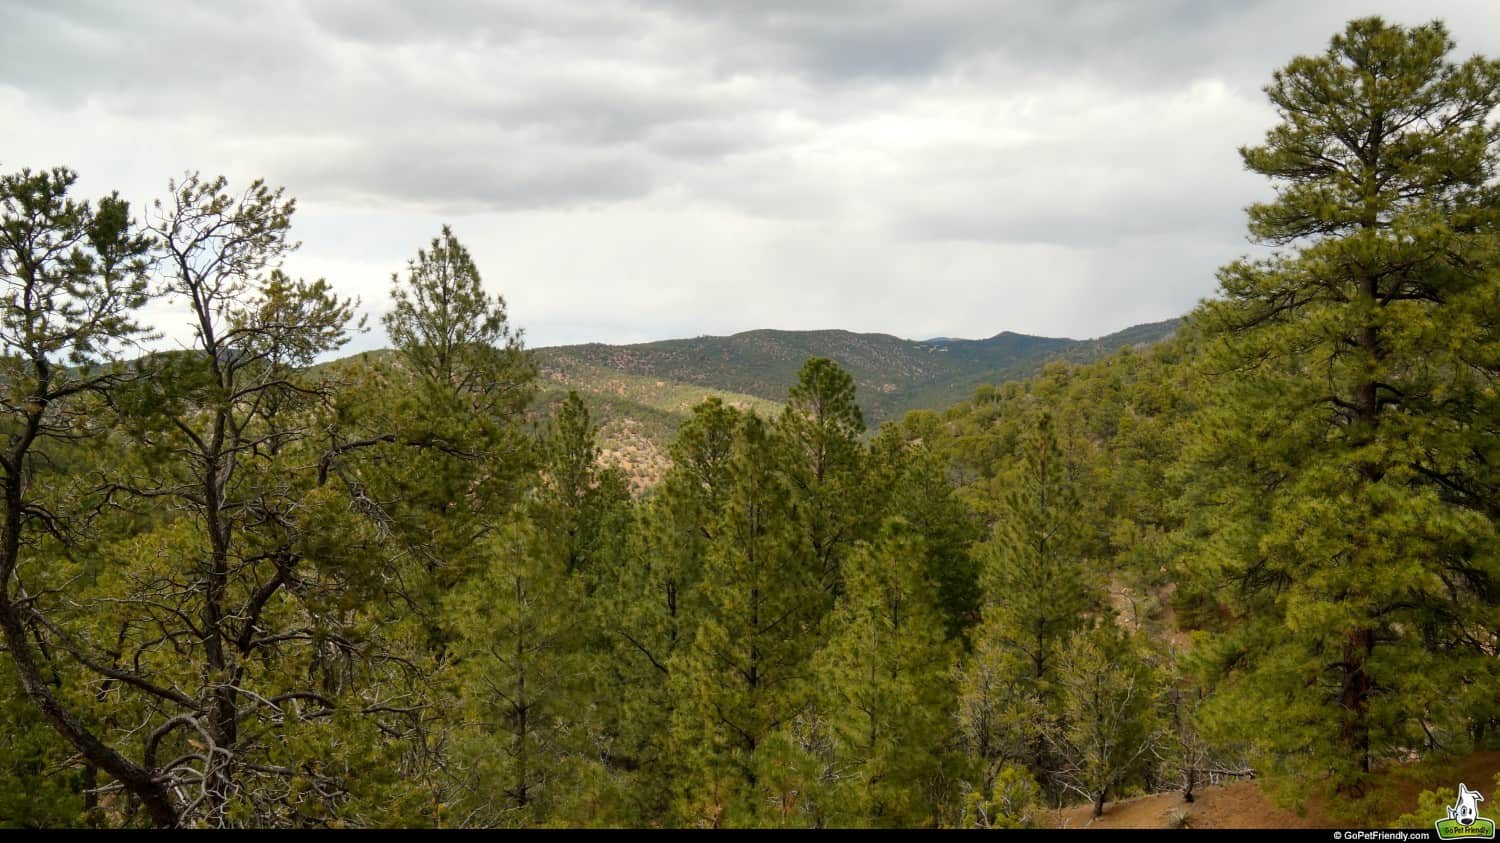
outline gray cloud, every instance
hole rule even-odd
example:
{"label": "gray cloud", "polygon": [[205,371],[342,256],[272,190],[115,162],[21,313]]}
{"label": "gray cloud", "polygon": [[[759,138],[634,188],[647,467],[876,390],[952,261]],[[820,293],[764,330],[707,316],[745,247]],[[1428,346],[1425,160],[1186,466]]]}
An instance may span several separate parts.
{"label": "gray cloud", "polygon": [[[786,0],[769,3],[749,0],[709,5],[708,15],[728,30],[751,36],[747,41],[770,49],[763,54],[832,80],[925,76],[995,57],[1028,73],[1051,73],[1088,67],[1126,70],[1139,77],[1170,73],[1203,61],[1206,53],[1197,39],[1265,3],[1231,4],[1175,0],[1064,0],[1049,3],[958,0],[907,0],[903,2],[850,2],[808,3]],[[1185,34],[1193,40],[1146,63],[1139,58]],[[686,0],[673,4],[684,11],[700,9],[705,5]],[[743,61],[750,50],[732,53]]]}
{"label": "gray cloud", "polygon": [[343,153],[288,162],[282,168],[290,180],[320,194],[356,204],[364,202],[426,203],[439,196],[438,207],[452,214],[494,209],[521,210],[589,202],[619,202],[642,197],[655,186],[646,168],[638,167],[630,150],[613,151],[594,147],[553,150],[510,135],[437,141],[409,136],[356,142]]}
{"label": "gray cloud", "polygon": [[1274,118],[1257,89],[1291,55],[1319,50],[1348,17],[1377,12],[1407,24],[1446,17],[1464,52],[1500,53],[1500,10],[1487,0],[1353,2],[1153,0],[1010,0],[759,0],[559,3],[551,0],[301,0],[117,3],[102,0],[8,1],[0,11],[0,109],[10,124],[0,142],[0,166],[73,164],[92,192],[118,187],[143,200],[187,167],[285,183],[306,209],[297,269],[327,275],[380,310],[388,275],[448,217],[472,243],[491,284],[505,293],[535,342],[626,339],[761,327],[842,327],[906,334],[989,334],[1004,329],[1085,335],[1179,312],[1213,290],[1213,268],[1246,250],[1241,209],[1268,189],[1242,170],[1234,148],[1257,141]]}

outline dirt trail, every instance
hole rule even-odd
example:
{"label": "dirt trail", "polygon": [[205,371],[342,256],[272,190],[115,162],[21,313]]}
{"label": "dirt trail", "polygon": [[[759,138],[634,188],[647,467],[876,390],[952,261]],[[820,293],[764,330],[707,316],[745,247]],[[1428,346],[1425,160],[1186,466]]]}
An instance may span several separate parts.
{"label": "dirt trail", "polygon": [[[1109,803],[1102,818],[1090,820],[1091,806],[1078,806],[1047,813],[1046,824],[1056,827],[1083,828],[1168,828],[1177,825],[1176,819],[1185,813],[1188,827],[1199,828],[1355,828],[1359,823],[1329,819],[1316,800],[1311,800],[1303,814],[1276,808],[1255,782],[1245,782],[1199,790],[1194,803],[1184,803],[1179,793],[1162,793]],[[1453,788],[1461,781],[1489,796],[1500,768],[1500,751],[1476,753],[1441,769],[1393,772],[1385,781],[1390,790],[1387,813],[1393,817],[1415,809],[1420,794],[1424,789]],[[1491,816],[1500,815],[1500,808],[1494,808]]]}

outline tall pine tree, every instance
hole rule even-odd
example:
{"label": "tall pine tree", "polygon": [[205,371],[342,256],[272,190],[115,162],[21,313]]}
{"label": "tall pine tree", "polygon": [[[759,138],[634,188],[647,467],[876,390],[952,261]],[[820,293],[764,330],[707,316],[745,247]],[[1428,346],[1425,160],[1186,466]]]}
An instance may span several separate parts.
{"label": "tall pine tree", "polygon": [[1044,732],[1049,722],[1058,716],[1058,660],[1067,639],[1102,607],[1102,593],[1084,557],[1091,526],[1079,521],[1080,491],[1048,417],[1042,414],[1021,439],[1023,452],[993,536],[978,549],[984,564],[982,575],[986,600],[981,622],[973,633],[973,651],[966,660],[961,691],[961,717],[971,752],[985,767],[984,792],[993,786],[992,778],[1006,761],[1027,763],[1040,778],[1051,768]]}
{"label": "tall pine tree", "polygon": [[788,473],[806,509],[809,540],[827,590],[838,593],[841,562],[854,542],[868,537],[873,523],[871,503],[861,490],[866,461],[865,449],[861,441],[865,428],[852,377],[829,358],[813,358],[806,361],[799,372],[797,383],[788,391],[787,404],[778,426],[789,453]]}
{"label": "tall pine tree", "polygon": [[904,521],[891,519],[873,544],[858,545],[845,565],[845,591],[830,617],[831,638],[815,660],[820,709],[831,725],[833,770],[837,786],[828,797],[830,822],[837,825],[932,826],[946,818],[956,777],[955,692],[952,669],[955,645],[946,638],[944,617],[938,606],[938,583],[929,577],[928,551],[919,533]]}
{"label": "tall pine tree", "polygon": [[596,608],[603,630],[613,643],[611,664],[620,710],[619,736],[614,748],[620,764],[635,770],[633,793],[645,814],[663,816],[670,800],[670,782],[680,761],[663,740],[678,702],[669,682],[679,654],[693,643],[703,612],[701,585],[705,557],[717,534],[721,510],[731,487],[731,456],[741,413],[715,397],[696,405],[671,446],[672,465],[655,494],[637,508],[639,517],[626,552],[617,555],[617,565],[600,580]]}
{"label": "tall pine tree", "polygon": [[1358,792],[1375,763],[1421,749],[1460,749],[1469,743],[1473,726],[1493,716],[1496,667],[1492,649],[1500,572],[1494,521],[1494,340],[1500,213],[1495,177],[1497,130],[1489,116],[1500,101],[1500,64],[1480,57],[1451,61],[1452,41],[1440,22],[1406,29],[1369,17],[1351,22],[1321,54],[1297,58],[1276,73],[1265,90],[1280,119],[1261,145],[1240,150],[1247,168],[1276,181],[1276,197],[1249,209],[1250,232],[1258,241],[1289,250],[1231,264],[1219,272],[1222,296],[1195,315],[1207,335],[1207,369],[1215,390],[1200,420],[1190,503],[1198,569],[1211,572],[1237,619],[1199,658],[1218,686],[1207,708],[1210,720],[1256,744],[1267,770],[1325,775],[1346,792]]}
{"label": "tall pine tree", "polygon": [[729,467],[730,485],[705,558],[701,592],[704,615],[691,646],[680,652],[671,665],[672,689],[678,701],[672,724],[671,746],[685,760],[678,811],[683,822],[695,825],[744,824],[757,814],[754,756],[765,740],[804,710],[808,701],[808,662],[818,640],[817,626],[823,601],[819,570],[808,539],[807,521],[795,505],[795,494],[782,469],[782,448],[771,427],[751,413],[738,428]]}

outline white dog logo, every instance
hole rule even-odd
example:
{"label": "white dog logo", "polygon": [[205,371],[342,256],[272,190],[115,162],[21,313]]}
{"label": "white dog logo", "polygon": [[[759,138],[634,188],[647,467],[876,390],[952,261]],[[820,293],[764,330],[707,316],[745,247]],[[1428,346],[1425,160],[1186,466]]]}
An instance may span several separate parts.
{"label": "white dog logo", "polygon": [[1477,803],[1484,800],[1482,794],[1468,789],[1465,784],[1460,783],[1455,804],[1447,808],[1448,819],[1455,820],[1462,826],[1472,826],[1477,816]]}

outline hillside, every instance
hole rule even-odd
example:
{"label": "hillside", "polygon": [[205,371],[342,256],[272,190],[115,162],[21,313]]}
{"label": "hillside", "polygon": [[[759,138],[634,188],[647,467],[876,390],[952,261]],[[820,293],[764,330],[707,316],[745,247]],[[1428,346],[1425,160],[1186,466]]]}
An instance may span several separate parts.
{"label": "hillside", "polygon": [[679,423],[694,406],[708,397],[716,397],[731,405],[769,415],[779,411],[779,403],[751,395],[605,369],[568,358],[549,360],[539,355],[540,378],[543,389],[538,402],[550,412],[572,389],[584,397],[597,427],[603,462],[622,468],[636,490],[654,485],[661,471],[667,466],[667,444],[673,439]]}
{"label": "hillside", "polygon": [[1008,381],[1035,373],[1048,361],[1061,358],[1081,362],[1096,359],[1123,346],[1150,344],[1173,334],[1180,319],[1135,326],[1091,341],[1042,337],[1006,332],[980,340],[952,339],[908,340],[885,334],[864,334],[838,330],[808,331],[755,330],[724,337],[710,336],[628,345],[591,344],[538,348],[534,351],[545,381],[562,384],[586,394],[631,392],[636,402],[661,409],[679,408],[683,396],[705,389],[773,402],[780,401],[808,357],[830,357],[854,377],[867,423],[872,427],[913,409],[942,407],[967,398],[977,384]]}
{"label": "hillside", "polygon": [[[622,467],[638,490],[652,485],[667,463],[666,446],[691,408],[709,396],[766,415],[775,415],[806,358],[828,356],[853,375],[867,425],[872,429],[913,409],[939,409],[967,400],[979,384],[1007,382],[1036,374],[1047,362],[1059,359],[1082,363],[1097,360],[1126,346],[1146,346],[1173,335],[1180,319],[1137,325],[1099,338],[1079,340],[1003,332],[986,339],[935,338],[916,342],[889,335],[833,330],[811,331],[754,330],[725,337],[708,336],[629,345],[591,344],[533,348],[540,378],[539,406],[551,410],[571,389],[585,398],[598,428],[605,462]],[[362,352],[365,359],[379,359],[388,351]]]}

